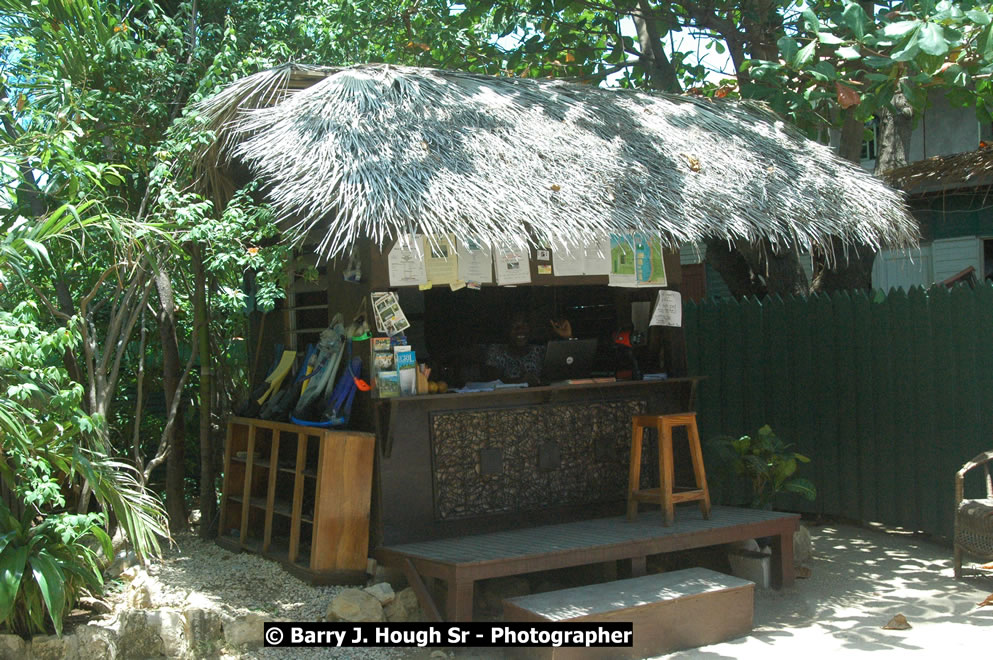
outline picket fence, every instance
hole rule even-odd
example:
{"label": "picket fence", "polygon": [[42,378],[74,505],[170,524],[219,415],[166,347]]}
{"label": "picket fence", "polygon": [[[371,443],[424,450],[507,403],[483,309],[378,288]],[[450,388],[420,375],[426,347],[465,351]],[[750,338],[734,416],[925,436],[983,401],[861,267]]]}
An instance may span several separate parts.
{"label": "picket fence", "polygon": [[[697,409],[702,438],[751,434],[765,423],[812,461],[799,470],[814,482],[819,492],[815,502],[789,498],[786,508],[890,525],[950,537],[954,518],[954,473],[967,459],[993,447],[993,287],[985,286],[889,292],[859,292],[801,297],[685,302],[684,319],[690,373],[705,376],[699,388]],[[967,496],[980,490],[980,484],[967,482]]]}

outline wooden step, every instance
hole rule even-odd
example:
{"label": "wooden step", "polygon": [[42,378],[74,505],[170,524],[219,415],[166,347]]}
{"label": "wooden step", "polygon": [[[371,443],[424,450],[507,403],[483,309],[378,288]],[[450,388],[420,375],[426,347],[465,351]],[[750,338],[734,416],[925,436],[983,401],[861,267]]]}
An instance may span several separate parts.
{"label": "wooden step", "polygon": [[505,620],[523,622],[632,622],[634,633],[632,647],[596,648],[527,648],[530,657],[555,659],[578,658],[590,659],[613,658],[627,659],[651,657],[678,650],[717,643],[748,634],[753,625],[754,583],[700,567],[508,599],[503,601]]}

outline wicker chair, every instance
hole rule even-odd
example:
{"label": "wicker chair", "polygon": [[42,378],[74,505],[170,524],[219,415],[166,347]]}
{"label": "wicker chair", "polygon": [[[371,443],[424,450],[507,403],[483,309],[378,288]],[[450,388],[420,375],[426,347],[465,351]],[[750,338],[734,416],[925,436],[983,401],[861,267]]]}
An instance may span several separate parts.
{"label": "wicker chair", "polygon": [[[956,473],[955,485],[956,510],[954,528],[954,576],[959,579],[962,574],[962,558],[964,552],[986,561],[993,558],[993,481],[991,477],[989,464],[993,459],[993,451],[987,451],[968,462]],[[964,499],[964,479],[967,472],[981,465],[985,473],[986,499]]]}

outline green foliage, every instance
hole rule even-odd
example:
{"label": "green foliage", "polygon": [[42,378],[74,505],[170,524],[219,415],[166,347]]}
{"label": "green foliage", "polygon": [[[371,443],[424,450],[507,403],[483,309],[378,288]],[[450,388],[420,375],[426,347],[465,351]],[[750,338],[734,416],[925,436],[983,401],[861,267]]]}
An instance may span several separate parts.
{"label": "green foliage", "polygon": [[[166,534],[161,507],[134,479],[133,468],[109,459],[92,444],[93,432],[105,422],[80,410],[83,387],[69,380],[60,362],[61,356],[79,338],[68,328],[45,331],[38,326],[38,310],[32,302],[21,302],[12,313],[0,311],[0,476],[24,512],[17,516],[0,500],[0,628],[22,634],[46,631],[49,624],[61,634],[62,620],[83,592],[97,593],[103,585],[96,547],[110,557],[110,540],[103,528],[107,513],[112,511],[141,556],[160,552],[157,536]],[[75,514],[66,510],[67,496],[86,479],[104,512]]]}
{"label": "green foliage", "polygon": [[23,635],[46,632],[50,626],[61,635],[63,617],[70,612],[83,593],[99,593],[103,586],[99,555],[92,547],[98,547],[107,557],[112,554],[111,539],[102,528],[105,521],[102,513],[79,515],[64,513],[50,514],[36,524],[37,509],[31,505],[19,520],[0,500],[0,629]]}
{"label": "green foliage", "polygon": [[816,499],[816,488],[807,478],[795,476],[799,463],[810,463],[806,456],[789,450],[789,446],[777,437],[767,424],[760,428],[756,437],[746,435],[739,438],[723,437],[715,438],[710,443],[723,465],[735,475],[746,478],[751,487],[751,507],[769,509],[783,493],[794,493],[811,500]]}

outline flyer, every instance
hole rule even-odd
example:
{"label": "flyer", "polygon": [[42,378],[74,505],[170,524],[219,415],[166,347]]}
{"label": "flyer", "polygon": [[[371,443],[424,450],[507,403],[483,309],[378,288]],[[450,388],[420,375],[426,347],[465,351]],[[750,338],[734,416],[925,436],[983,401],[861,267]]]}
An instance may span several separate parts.
{"label": "flyer", "polygon": [[654,326],[679,327],[682,325],[682,314],[681,295],[678,291],[666,290],[659,290],[656,303],[649,325]]}
{"label": "flyer", "polygon": [[657,235],[639,234],[634,236],[635,248],[635,267],[637,283],[640,286],[666,286],[667,281],[664,263],[661,237]]}
{"label": "flyer", "polygon": [[633,235],[626,235],[611,234],[610,239],[610,261],[609,282],[610,286],[633,287],[638,285],[635,267],[636,263],[635,253],[636,245]]}
{"label": "flyer", "polygon": [[391,249],[388,256],[388,266],[390,286],[407,286],[424,284],[428,281],[424,256],[422,247],[416,237],[408,236],[401,236]]}
{"label": "flyer", "polygon": [[551,250],[553,275],[558,276],[578,276],[586,274],[585,270],[586,264],[586,248],[575,244],[554,243]]}
{"label": "flyer", "polygon": [[410,326],[399,304],[397,296],[394,292],[372,292],[371,298],[375,321],[378,330],[391,336],[401,333]]}
{"label": "flyer", "polygon": [[494,247],[494,266],[496,273],[496,282],[500,285],[530,284],[530,266],[528,254],[529,250],[525,247],[508,245],[504,244]]}
{"label": "flyer", "polygon": [[423,236],[423,252],[425,260],[426,279],[433,285],[444,285],[459,281],[458,259],[455,238],[452,234]]}
{"label": "flyer", "polygon": [[457,242],[457,263],[458,281],[481,283],[493,283],[493,260],[491,247],[485,244],[481,244],[469,239],[462,239]]}
{"label": "flyer", "polygon": [[584,275],[609,275],[611,262],[610,259],[610,238],[606,237],[585,248],[585,252]]}

